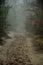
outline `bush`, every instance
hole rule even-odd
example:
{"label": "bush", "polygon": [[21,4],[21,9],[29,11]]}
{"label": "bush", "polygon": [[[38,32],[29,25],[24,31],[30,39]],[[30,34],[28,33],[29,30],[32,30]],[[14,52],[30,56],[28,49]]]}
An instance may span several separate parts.
{"label": "bush", "polygon": [[34,37],[33,41],[36,46],[41,49],[43,49],[43,38],[39,37],[41,36],[37,36],[35,37]]}

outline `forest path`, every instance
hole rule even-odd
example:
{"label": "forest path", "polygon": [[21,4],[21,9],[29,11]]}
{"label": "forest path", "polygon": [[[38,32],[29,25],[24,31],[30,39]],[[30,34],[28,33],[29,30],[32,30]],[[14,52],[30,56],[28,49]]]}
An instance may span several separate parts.
{"label": "forest path", "polygon": [[8,40],[9,39],[5,40],[8,42],[3,46],[2,46],[0,50],[1,50],[0,53],[1,51],[0,55],[0,59],[3,60],[4,64],[5,65],[6,65],[7,61],[9,64],[10,65],[10,64],[19,65],[33,65],[31,64],[36,65],[43,65],[43,53],[37,53],[39,52],[35,51],[35,47],[33,46],[32,39],[31,37],[27,37],[25,33],[9,33],[12,35],[10,35],[12,38]]}

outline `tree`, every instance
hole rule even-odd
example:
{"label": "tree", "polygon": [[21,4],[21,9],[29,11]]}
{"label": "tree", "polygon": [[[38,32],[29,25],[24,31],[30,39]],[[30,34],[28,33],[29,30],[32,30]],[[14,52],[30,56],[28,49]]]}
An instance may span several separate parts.
{"label": "tree", "polygon": [[34,23],[35,21],[34,26],[34,34],[39,35],[41,37],[43,37],[43,5],[42,7],[43,3],[42,5],[43,1],[41,0],[37,0],[37,2],[38,3],[34,4],[33,12],[34,11],[36,17],[34,19],[34,15],[33,17]]}
{"label": "tree", "polygon": [[[0,44],[2,44],[3,39],[1,38],[6,37],[8,37],[7,32],[6,34],[8,24],[6,23],[8,23],[6,19],[8,13],[9,7],[7,5],[5,8],[5,4],[1,5],[0,6]],[[2,2],[3,2],[4,1],[2,1]],[[1,0],[0,0],[0,1],[1,1]]]}
{"label": "tree", "polygon": [[0,5],[1,5],[5,3],[5,0],[0,0]]}

